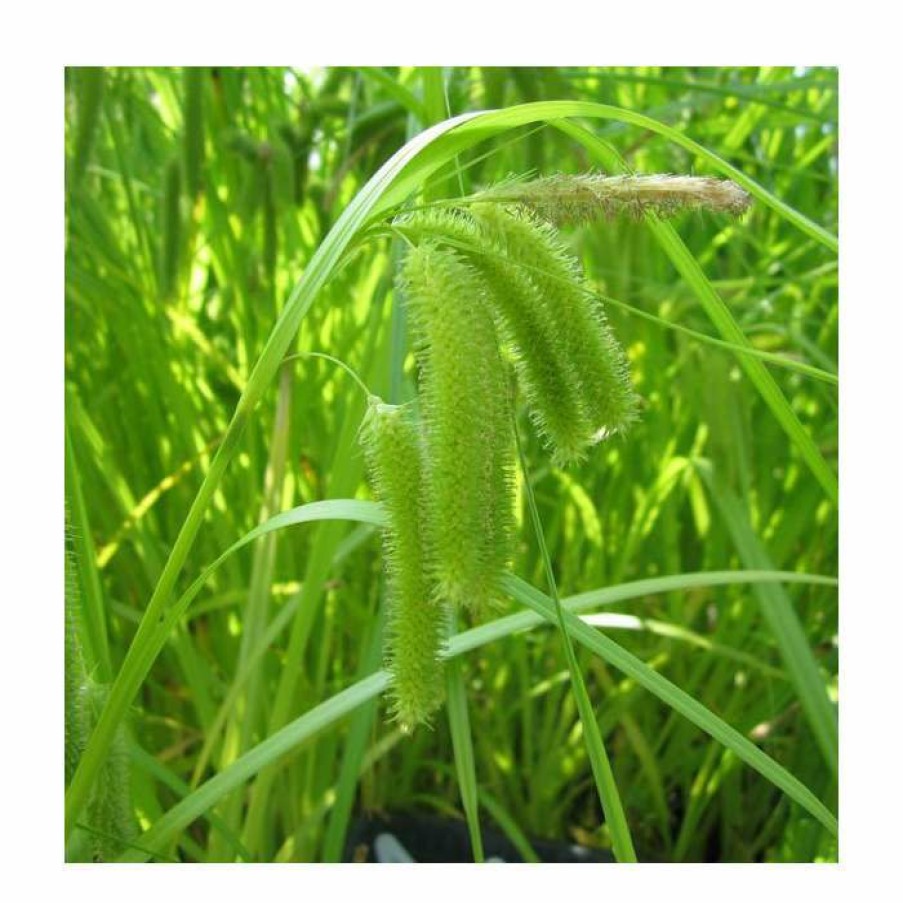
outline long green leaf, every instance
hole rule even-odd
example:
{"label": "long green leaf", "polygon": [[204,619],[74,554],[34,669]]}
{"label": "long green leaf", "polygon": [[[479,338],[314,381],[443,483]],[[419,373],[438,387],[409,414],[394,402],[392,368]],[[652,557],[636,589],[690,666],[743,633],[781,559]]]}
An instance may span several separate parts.
{"label": "long green leaf", "polygon": [[468,713],[466,691],[460,664],[453,658],[446,665],[447,707],[457,777],[464,811],[472,846],[474,862],[481,862],[485,860],[478,810],[478,790],[472,738]]}
{"label": "long green leaf", "polygon": [[623,805],[595,715],[564,619],[564,612],[558,592],[551,560],[546,543],[522,445],[515,425],[518,453],[524,479],[525,492],[555,612],[556,620],[564,644],[572,690],[582,725],[587,753],[611,838],[615,855],[620,862],[637,862],[637,857]]}

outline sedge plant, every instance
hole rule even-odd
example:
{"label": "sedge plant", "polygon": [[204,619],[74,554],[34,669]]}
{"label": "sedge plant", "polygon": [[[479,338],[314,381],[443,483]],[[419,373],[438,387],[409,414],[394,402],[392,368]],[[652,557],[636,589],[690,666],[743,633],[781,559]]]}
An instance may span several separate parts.
{"label": "sedge plant", "polygon": [[[830,118],[831,78],[762,71],[744,94],[768,102],[737,118],[703,78],[683,95],[700,114],[687,129],[666,125],[677,76],[612,74],[620,94],[600,105],[590,82],[555,83],[565,101],[525,104],[489,70],[474,75],[497,110],[448,119],[448,109],[468,109],[457,72],[446,92],[442,73],[330,70],[322,84],[276,71],[74,70],[68,77],[73,115],[67,197],[67,414],[82,503],[73,491],[80,590],[74,606],[70,684],[95,688],[81,697],[69,689],[67,731],[67,820],[71,858],[340,859],[354,809],[419,804],[457,809],[459,792],[478,859],[480,819],[492,818],[529,858],[529,838],[580,828],[582,841],[612,847],[618,858],[812,858],[829,853],[836,722],[824,689],[832,658],[822,650],[832,613],[830,541],[814,542],[811,522],[831,523],[830,414],[830,318],[814,316],[832,290],[829,184],[814,178],[830,157],[830,139],[785,129],[796,103],[812,117]],[[797,284],[807,319],[751,325],[752,302]],[[551,152],[577,170],[577,146],[607,172],[497,181],[498,171],[550,170]],[[319,346],[352,365],[382,398],[350,397],[341,369],[307,354]],[[755,464],[786,443],[787,471],[773,482]],[[461,176],[487,189],[448,199],[443,180]],[[369,553],[374,531],[382,532],[385,594]],[[268,389],[279,372],[279,416],[267,431]],[[692,169],[688,155],[724,178],[653,175]],[[637,606],[583,622],[576,615],[612,603]],[[379,506],[354,497],[365,466]],[[769,127],[767,150],[747,155],[744,142]],[[751,584],[762,605],[764,628],[743,593]],[[404,201],[425,184],[424,204],[406,211]],[[659,136],[632,151],[625,133]],[[240,549],[259,540],[250,574]],[[517,82],[530,97],[529,81],[553,76],[523,72]],[[664,218],[687,210],[680,236]],[[790,606],[807,585],[815,607]],[[629,174],[614,147],[647,175]],[[469,155],[485,139],[496,139],[488,154]],[[123,748],[132,770],[123,795]],[[736,220],[753,196],[753,219]],[[361,116],[371,98],[390,99]],[[384,695],[390,718],[376,718]]]}

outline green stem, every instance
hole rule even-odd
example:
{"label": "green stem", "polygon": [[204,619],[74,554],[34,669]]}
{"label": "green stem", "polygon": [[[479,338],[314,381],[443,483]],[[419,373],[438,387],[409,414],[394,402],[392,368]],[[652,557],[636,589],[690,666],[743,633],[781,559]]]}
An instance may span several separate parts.
{"label": "green stem", "polygon": [[563,641],[574,694],[583,727],[587,751],[605,818],[611,834],[614,853],[619,862],[636,862],[637,858],[626,817],[611,767],[576,657],[571,639],[566,627],[563,611],[547,547],[545,543],[541,522],[520,437],[515,423],[515,434],[520,462],[524,478],[525,492],[549,587],[550,596],[554,602],[559,628]]}

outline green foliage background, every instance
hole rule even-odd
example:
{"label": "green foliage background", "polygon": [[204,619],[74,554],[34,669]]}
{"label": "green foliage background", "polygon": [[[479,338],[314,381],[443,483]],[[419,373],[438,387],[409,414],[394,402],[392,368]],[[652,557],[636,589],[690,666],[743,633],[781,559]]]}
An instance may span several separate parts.
{"label": "green foliage background", "polygon": [[[69,69],[66,74],[66,352],[67,490],[88,672],[102,685],[112,682],[273,326],[315,251],[366,182],[408,139],[452,114],[539,101],[592,101],[647,115],[704,146],[825,233],[837,232],[837,75],[831,69],[208,69]],[[688,213],[673,223],[707,284],[678,273],[654,223],[614,219],[567,231],[629,357],[643,416],[627,436],[602,445],[579,467],[556,469],[522,418],[530,476],[561,596],[653,577],[745,568],[837,577],[837,509],[824,475],[837,470],[837,258],[831,246],[776,207],[757,200],[743,220]],[[381,564],[374,524],[331,521],[272,532],[225,560],[172,631],[128,712],[132,809],[138,833],[281,727],[379,667]],[[602,630],[753,741],[836,812],[836,733],[818,696],[837,700],[836,586],[745,583],[648,595],[619,603]],[[599,657],[577,651],[640,860],[740,861],[832,859],[837,844],[816,820],[728,750]],[[463,803],[446,720],[409,737],[366,702],[347,717],[265,768],[147,856],[194,861],[337,859],[353,812],[409,809],[460,817]],[[523,847],[527,836],[608,846],[559,633],[541,628],[501,638],[456,660],[464,693],[482,823],[499,827]],[[251,415],[185,561],[178,592],[247,532],[278,511],[324,499],[370,498],[356,436],[366,399],[343,370],[323,358],[295,357],[283,365]],[[395,283],[402,248],[383,214],[361,231],[303,319],[291,351],[329,353],[355,369],[371,389],[394,403],[414,397],[416,375]],[[553,122],[496,131],[412,187],[415,205],[474,191],[511,174],[588,171],[600,158]],[[750,355],[671,328],[668,323],[724,339],[699,297],[715,292],[756,350],[779,356],[766,365],[825,469],[819,476],[740,364]],[[580,120],[635,172],[722,174],[675,140],[616,119]],[[520,491],[516,575],[546,591],[543,563]]]}

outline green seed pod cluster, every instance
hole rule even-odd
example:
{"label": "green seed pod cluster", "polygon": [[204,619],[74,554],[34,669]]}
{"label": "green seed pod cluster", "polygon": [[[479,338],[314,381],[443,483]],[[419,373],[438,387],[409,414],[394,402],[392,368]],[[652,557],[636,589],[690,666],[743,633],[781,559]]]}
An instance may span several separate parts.
{"label": "green seed pod cluster", "polygon": [[516,373],[535,427],[552,451],[556,464],[564,465],[580,460],[592,444],[605,437],[625,430],[636,416],[637,400],[630,383],[626,358],[606,321],[603,310],[587,286],[578,263],[555,230],[524,207],[485,202],[473,205],[468,211],[441,211],[415,215],[404,223],[416,234],[432,242],[449,242],[477,273],[500,339],[513,355]]}
{"label": "green seed pod cluster", "polygon": [[360,438],[375,491],[386,513],[387,525],[383,532],[384,559],[386,563],[389,604],[387,638],[387,663],[393,675],[393,711],[401,725],[408,730],[421,723],[427,723],[430,715],[442,703],[444,684],[442,678],[440,655],[446,629],[447,610],[432,590],[428,566],[421,442],[418,424],[403,408],[384,404],[373,397],[363,424]]}
{"label": "green seed pod cluster", "polygon": [[417,231],[450,242],[465,256],[480,278],[487,307],[491,312],[500,341],[510,350],[518,380],[526,397],[532,420],[540,435],[565,459],[577,457],[585,447],[588,428],[583,422],[578,373],[558,337],[558,325],[554,309],[537,289],[531,278],[531,271],[510,260],[493,224],[496,214],[506,219],[509,215],[498,207],[483,204],[486,222],[464,213],[433,212],[420,215],[411,222]]}
{"label": "green seed pod cluster", "polygon": [[637,408],[623,353],[585,282],[578,264],[554,230],[522,204],[483,201],[465,209],[420,213],[401,221],[406,233],[417,240],[404,260],[402,292],[412,331],[420,377],[419,418],[373,399],[361,433],[369,469],[388,518],[383,540],[391,595],[387,659],[394,676],[394,712],[407,728],[426,721],[442,699],[441,648],[450,613],[457,606],[479,611],[497,600],[499,578],[511,561],[513,548],[515,447],[512,398],[503,352],[509,354],[533,421],[558,463],[577,461],[595,441],[628,427]]}

